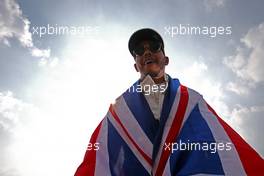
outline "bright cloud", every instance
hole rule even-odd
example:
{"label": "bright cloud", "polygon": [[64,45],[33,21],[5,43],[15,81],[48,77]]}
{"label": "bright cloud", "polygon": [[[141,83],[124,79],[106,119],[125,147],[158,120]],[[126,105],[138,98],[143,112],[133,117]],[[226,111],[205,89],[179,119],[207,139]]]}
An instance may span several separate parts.
{"label": "bright cloud", "polygon": [[206,6],[206,10],[210,12],[215,8],[219,8],[224,7],[224,6],[226,2],[226,0],[205,0],[203,1],[205,8]]}
{"label": "bright cloud", "polygon": [[4,131],[13,132],[14,128],[18,126],[22,122],[28,120],[26,116],[33,111],[34,107],[33,106],[18,99],[14,97],[13,93],[9,91],[5,92],[0,92],[0,128]]}
{"label": "bright cloud", "polygon": [[[4,161],[10,163],[10,165],[2,168],[9,168],[8,173],[14,169],[21,175],[37,175],[41,176],[52,175],[73,175],[77,167],[80,163],[82,159],[91,134],[106,113],[109,106],[124,90],[133,83],[136,74],[133,67],[133,59],[129,54],[126,47],[128,47],[122,43],[126,42],[120,35],[119,40],[113,40],[109,38],[101,39],[73,38],[68,41],[63,50],[63,60],[44,63],[43,72],[31,85],[33,91],[31,92],[38,107],[37,113],[28,115],[29,123],[23,125],[15,128],[16,133],[12,145],[8,146],[6,153],[12,158],[11,160],[5,159]],[[44,55],[46,54],[36,50],[36,55]],[[123,67],[113,66],[113,62],[118,63]],[[119,74],[127,72],[127,68],[131,68],[130,73],[124,74]],[[10,93],[7,96],[14,98]]]}
{"label": "bright cloud", "polygon": [[41,50],[37,48],[33,48],[31,51],[32,56],[39,57],[50,57],[50,49],[45,50]]}
{"label": "bright cloud", "polygon": [[17,175],[21,174],[19,169],[13,164],[16,160],[16,154],[24,151],[19,148],[14,149],[16,150],[11,150],[11,146],[14,144],[7,141],[17,139],[17,137],[21,135],[18,130],[27,126],[27,125],[37,113],[39,111],[36,107],[17,98],[14,95],[10,90],[6,92],[0,92],[0,133],[1,139],[0,144],[1,142],[0,149],[1,147],[0,175],[8,176]]}

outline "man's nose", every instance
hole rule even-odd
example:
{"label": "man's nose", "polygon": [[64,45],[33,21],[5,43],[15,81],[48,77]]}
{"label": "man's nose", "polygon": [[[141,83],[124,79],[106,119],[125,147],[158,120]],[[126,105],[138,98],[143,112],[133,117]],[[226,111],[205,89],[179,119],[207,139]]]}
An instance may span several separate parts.
{"label": "man's nose", "polygon": [[152,55],[152,53],[149,48],[144,48],[144,52],[143,56],[146,57],[148,57]]}

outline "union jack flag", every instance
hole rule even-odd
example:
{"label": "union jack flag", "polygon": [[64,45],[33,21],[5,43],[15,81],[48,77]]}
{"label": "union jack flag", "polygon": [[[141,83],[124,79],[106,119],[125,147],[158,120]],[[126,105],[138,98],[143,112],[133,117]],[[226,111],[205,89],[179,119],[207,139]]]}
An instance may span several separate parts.
{"label": "union jack flag", "polygon": [[[200,94],[195,91],[180,84],[178,79],[173,79],[169,77],[169,84],[164,99],[160,120],[156,120],[143,94],[139,92],[125,91],[110,107],[108,112],[94,132],[90,140],[91,144],[98,143],[99,150],[87,150],[83,161],[76,171],[75,176],[136,176],[147,176],[151,175],[155,176],[186,175],[260,175],[264,173],[264,161],[257,152],[246,143],[226,122],[222,120],[206,102]],[[213,150],[217,144],[221,144],[217,150],[212,151],[210,147],[214,146]],[[184,151],[179,148],[183,141],[185,145]],[[190,144],[194,144],[195,148],[185,148]],[[137,86],[139,81],[132,85]]]}

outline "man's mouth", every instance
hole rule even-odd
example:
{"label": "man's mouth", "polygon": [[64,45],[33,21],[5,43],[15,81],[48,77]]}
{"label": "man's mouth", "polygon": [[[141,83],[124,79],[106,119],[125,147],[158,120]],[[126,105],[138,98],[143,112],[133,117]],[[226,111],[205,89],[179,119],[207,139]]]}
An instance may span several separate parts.
{"label": "man's mouth", "polygon": [[146,60],[144,63],[144,65],[148,65],[150,64],[157,63],[155,61],[151,60]]}

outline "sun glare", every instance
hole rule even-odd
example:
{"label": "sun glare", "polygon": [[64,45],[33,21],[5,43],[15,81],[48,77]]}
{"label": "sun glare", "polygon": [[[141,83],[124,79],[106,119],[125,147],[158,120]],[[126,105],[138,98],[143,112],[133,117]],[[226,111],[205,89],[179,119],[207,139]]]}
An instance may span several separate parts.
{"label": "sun glare", "polygon": [[[37,100],[38,113],[31,114],[29,123],[21,128],[16,136],[16,141],[10,148],[10,153],[12,153],[13,160],[18,167],[20,171],[27,175],[73,175],[73,173],[82,159],[91,134],[106,113],[111,102],[125,90],[134,78],[136,74],[125,73],[129,67],[132,73],[133,65],[129,57],[126,46],[121,38],[114,41],[109,40],[77,38],[68,41],[63,50],[63,57],[59,58],[56,66],[50,67],[47,64],[42,75],[36,79],[33,86],[35,90],[34,94]],[[24,161],[27,157],[27,162]]]}

